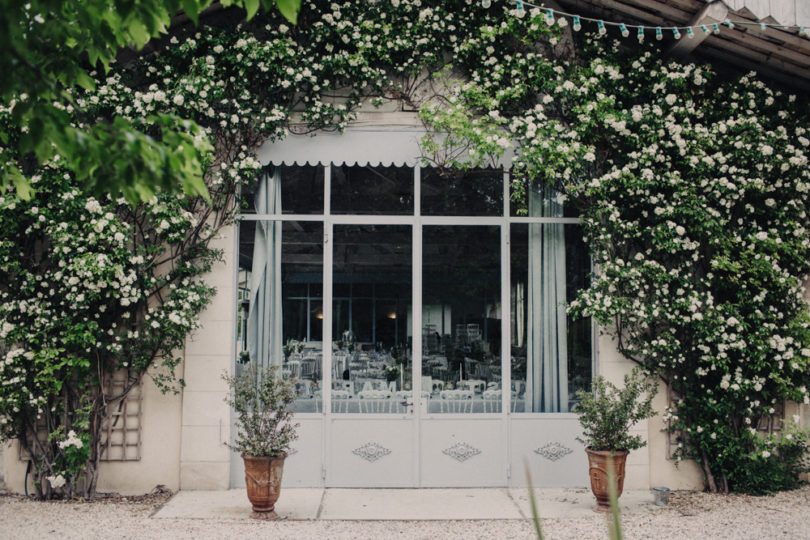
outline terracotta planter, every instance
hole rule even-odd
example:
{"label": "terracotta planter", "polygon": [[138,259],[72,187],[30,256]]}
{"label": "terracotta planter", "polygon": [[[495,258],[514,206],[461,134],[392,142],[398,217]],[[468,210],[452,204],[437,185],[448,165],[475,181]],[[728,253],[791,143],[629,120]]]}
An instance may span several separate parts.
{"label": "terracotta planter", "polygon": [[629,453],[627,450],[607,451],[597,451],[586,448],[585,450],[588,456],[589,464],[589,474],[592,492],[596,498],[597,502],[596,510],[608,512],[610,508],[608,485],[608,461],[612,459],[617,487],[617,498],[621,495],[623,488],[623,482],[625,474],[625,466],[626,458]]}
{"label": "terracotta planter", "polygon": [[284,461],[286,457],[286,452],[279,456],[273,457],[254,456],[242,455],[244,463],[247,494],[254,512],[272,512],[280,493]]}

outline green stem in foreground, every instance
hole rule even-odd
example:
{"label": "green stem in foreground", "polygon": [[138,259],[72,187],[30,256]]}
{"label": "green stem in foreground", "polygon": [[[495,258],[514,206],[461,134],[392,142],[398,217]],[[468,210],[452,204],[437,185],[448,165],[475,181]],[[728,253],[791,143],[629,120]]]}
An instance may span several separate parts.
{"label": "green stem in foreground", "polygon": [[611,512],[611,519],[608,525],[609,535],[611,540],[622,540],[623,536],[622,532],[618,496],[617,479],[613,459],[607,459],[608,486],[608,490]]}
{"label": "green stem in foreground", "polygon": [[538,540],[543,540],[544,538],[536,502],[535,494],[528,463],[524,460],[524,464],[528,487],[528,493],[533,522]]}

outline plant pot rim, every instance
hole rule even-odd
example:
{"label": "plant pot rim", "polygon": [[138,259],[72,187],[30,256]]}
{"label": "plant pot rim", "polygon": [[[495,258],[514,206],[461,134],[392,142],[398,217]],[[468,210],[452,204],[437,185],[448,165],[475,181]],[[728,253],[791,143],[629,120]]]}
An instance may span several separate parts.
{"label": "plant pot rim", "polygon": [[614,455],[629,454],[630,450],[611,449],[607,450],[596,450],[589,446],[585,447],[585,451],[589,453],[597,454],[610,455]]}
{"label": "plant pot rim", "polygon": [[275,459],[286,458],[288,455],[286,451],[282,451],[280,454],[273,456],[260,456],[243,453],[241,455],[242,459],[263,460],[271,460]]}

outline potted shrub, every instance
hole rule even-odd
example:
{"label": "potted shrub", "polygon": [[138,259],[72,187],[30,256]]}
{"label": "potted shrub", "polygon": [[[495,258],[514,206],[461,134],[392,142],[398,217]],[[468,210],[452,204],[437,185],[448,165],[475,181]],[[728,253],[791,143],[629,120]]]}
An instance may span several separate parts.
{"label": "potted shrub", "polygon": [[617,485],[617,497],[621,495],[625,473],[625,460],[630,451],[644,447],[646,443],[639,435],[630,435],[629,430],[639,421],[653,416],[652,400],[657,390],[656,382],[643,373],[639,367],[624,378],[624,387],[620,389],[600,376],[592,382],[591,391],[578,390],[577,395],[581,400],[574,411],[579,415],[579,420],[583,430],[583,437],[577,439],[585,444],[589,462],[589,473],[592,491],[597,499],[596,509],[606,511],[610,509],[608,486],[608,469],[612,463]]}
{"label": "potted shrub", "polygon": [[232,450],[240,453],[244,462],[247,494],[255,512],[270,513],[279,497],[284,462],[291,442],[297,438],[296,429],[299,425],[293,423],[291,406],[295,399],[294,380],[283,380],[279,366],[272,366],[262,369],[250,365],[236,376],[222,375],[230,388],[230,394],[226,401],[236,412],[237,433],[233,443],[228,445]]}

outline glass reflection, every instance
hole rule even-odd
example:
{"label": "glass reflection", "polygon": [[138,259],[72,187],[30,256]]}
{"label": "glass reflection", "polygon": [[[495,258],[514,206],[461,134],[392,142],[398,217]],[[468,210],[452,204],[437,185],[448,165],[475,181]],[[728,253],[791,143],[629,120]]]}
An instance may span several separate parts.
{"label": "glass reflection", "polygon": [[284,378],[295,378],[297,398],[293,406],[297,412],[320,412],[320,393],[322,377],[322,292],[323,224],[318,222],[242,221],[239,227],[239,301],[237,352],[237,372],[251,364],[266,365],[280,365]]}
{"label": "glass reflection", "polygon": [[[421,385],[429,413],[502,413],[501,272],[499,226],[423,226],[423,285],[422,328],[412,328],[412,230],[410,226],[335,225],[332,315],[333,412],[406,413],[412,402],[412,335],[422,340]],[[592,370],[591,320],[570,320],[564,308],[585,284],[591,264],[578,226],[555,223],[510,224],[511,387],[507,388],[513,412],[568,412],[575,404],[575,390],[589,387]],[[323,306],[323,222],[261,220],[240,222],[237,369],[249,362],[281,364],[285,377],[296,377],[298,396],[295,406],[298,412],[322,412]],[[413,212],[413,168],[342,166],[332,168],[334,213],[373,214],[408,214]],[[502,211],[502,173],[441,175],[432,169],[422,170],[422,208],[424,215],[500,215]],[[264,214],[323,212],[323,167],[281,167],[269,170],[246,192],[252,211]],[[512,202],[512,213],[558,219],[572,214],[557,193],[534,184]]]}
{"label": "glass reflection", "polygon": [[421,209],[423,215],[438,216],[444,215],[461,216],[503,216],[503,170],[453,171],[443,171],[433,168],[423,168],[421,172]]}
{"label": "glass reflection", "polygon": [[423,230],[423,266],[422,391],[429,394],[428,413],[470,413],[501,412],[501,377],[500,228],[496,226],[425,226]]}
{"label": "glass reflection", "polygon": [[[549,187],[545,187],[535,181],[529,181],[525,179],[513,179],[510,185],[510,215],[521,217],[580,217],[580,211],[572,201],[563,202],[559,191]],[[539,202],[545,200],[545,204]]]}
{"label": "glass reflection", "polygon": [[[322,214],[324,210],[324,166],[287,166],[283,165],[264,170],[256,182],[241,187],[240,207],[242,214]],[[268,203],[257,197],[262,189],[269,188],[274,199]]]}
{"label": "glass reflection", "polygon": [[331,211],[335,214],[385,214],[389,215],[396,214],[402,215],[413,214],[413,198],[414,180],[413,169],[408,167],[381,167],[340,165],[342,166],[332,166],[331,189]]}
{"label": "glass reflection", "polygon": [[412,380],[411,333],[412,234],[410,226],[335,225],[333,253],[333,370],[332,411],[336,413],[406,413],[411,399]]}
{"label": "glass reflection", "polygon": [[566,305],[575,299],[578,291],[586,286],[590,263],[579,225],[547,224],[511,224],[511,303],[512,391],[514,412],[570,412],[576,402],[576,390],[590,387],[592,367],[592,336],[590,319],[573,319],[567,315]]}

